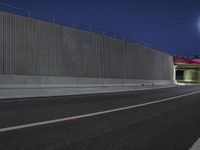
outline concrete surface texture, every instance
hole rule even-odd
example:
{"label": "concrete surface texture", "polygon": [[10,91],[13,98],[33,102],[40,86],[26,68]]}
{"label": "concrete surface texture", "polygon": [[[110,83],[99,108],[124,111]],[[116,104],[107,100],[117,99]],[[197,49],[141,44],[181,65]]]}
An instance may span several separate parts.
{"label": "concrete surface texture", "polygon": [[142,86],[137,85],[133,86],[117,86],[119,87],[113,86],[100,86],[84,87],[78,86],[75,88],[76,87],[71,87],[65,88],[67,87],[57,88],[59,87],[53,88],[47,88],[49,87],[43,88],[33,88],[29,87],[29,88],[26,87],[22,88],[24,87],[18,88],[20,87],[14,88],[0,88],[0,102],[1,100],[10,99],[21,98],[40,97],[62,96],[73,95],[82,95],[95,94],[100,93],[98,94],[108,93],[123,92],[141,90],[147,90],[152,89],[163,88],[172,87],[176,85],[171,85],[165,84],[167,85],[146,85]]}
{"label": "concrete surface texture", "polygon": [[129,86],[133,86],[140,85],[138,86],[145,85],[158,85],[173,84],[173,82],[168,80],[157,80],[127,79],[121,79],[101,78],[89,78],[81,77],[83,78],[77,77],[70,77],[42,76],[34,76],[14,75],[0,75],[0,88],[4,89],[7,88],[60,88],[65,87],[69,88],[84,87],[118,87]]}
{"label": "concrete surface texture", "polygon": [[24,75],[68,77],[78,77],[101,78],[126,79],[164,80],[173,80],[173,61],[171,56],[140,44],[136,43],[130,43],[126,41],[120,40],[95,33],[84,31],[77,29],[54,24],[29,18],[2,12],[0,12],[0,75]]}
{"label": "concrete surface texture", "polygon": [[[184,69],[184,72],[183,81],[187,83],[187,82],[191,83],[189,82],[194,83],[200,83],[200,69]],[[200,65],[197,66],[200,68]]]}

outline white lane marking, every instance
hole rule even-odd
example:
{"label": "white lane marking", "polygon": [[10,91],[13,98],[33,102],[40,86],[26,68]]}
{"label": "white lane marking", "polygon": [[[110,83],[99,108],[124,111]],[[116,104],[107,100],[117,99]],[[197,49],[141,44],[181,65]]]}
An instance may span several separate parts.
{"label": "white lane marking", "polygon": [[200,150],[200,137],[193,145],[189,150]]}
{"label": "white lane marking", "polygon": [[[101,94],[121,94],[127,92],[141,91],[158,89],[173,88],[178,87],[180,86],[168,86],[166,87],[160,87],[148,88],[138,89],[132,90],[116,91],[107,92],[91,93],[82,94],[66,95],[56,95],[56,96],[61,97],[66,96],[70,96],[68,97],[73,96],[86,97],[90,95]],[[40,97],[38,98],[46,98],[44,99],[49,100],[48,98],[56,97],[55,96],[54,94],[54,96],[50,95],[46,97],[45,96],[43,97],[44,96],[39,97],[40,96],[36,97],[19,97],[15,98],[18,100],[13,99],[15,100],[1,100],[2,99],[4,98],[0,98],[0,104],[1,103],[6,103],[17,102],[21,102],[28,101],[26,102],[33,101],[37,101],[41,100],[36,98]],[[31,98],[33,99],[28,99]],[[11,97],[10,99],[12,99]]]}
{"label": "white lane marking", "polygon": [[57,119],[46,121],[38,122],[34,123],[26,124],[15,126],[3,128],[0,129],[0,133],[8,131],[16,130],[21,129],[32,127],[39,126],[43,125],[56,123],[61,122],[77,119],[90,117],[95,116],[101,115],[104,114],[116,112],[124,110],[131,109],[135,108],[149,105],[157,103],[159,103],[163,102],[168,101],[179,98],[192,95],[199,93],[200,93],[200,91],[196,91],[196,92],[189,93],[177,96],[172,97],[159,100],[135,105],[124,107],[114,109],[103,111],[92,113],[82,115],[74,116],[63,118]]}

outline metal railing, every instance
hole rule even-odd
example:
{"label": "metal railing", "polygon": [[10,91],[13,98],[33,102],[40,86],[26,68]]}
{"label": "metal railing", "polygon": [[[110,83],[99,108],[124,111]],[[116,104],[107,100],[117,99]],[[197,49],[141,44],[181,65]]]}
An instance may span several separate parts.
{"label": "metal railing", "polygon": [[0,11],[2,11],[10,13],[14,13],[14,14],[32,18],[40,20],[45,21],[52,23],[70,27],[75,28],[82,30],[100,34],[111,37],[117,39],[133,43],[137,43],[156,50],[164,52],[161,49],[146,43],[139,41],[133,40],[133,39],[123,35],[117,33],[102,29],[103,28],[98,28],[92,25],[88,25],[79,23],[74,21],[70,21],[64,18],[52,16],[42,13],[26,9],[18,7],[4,3],[0,2]]}

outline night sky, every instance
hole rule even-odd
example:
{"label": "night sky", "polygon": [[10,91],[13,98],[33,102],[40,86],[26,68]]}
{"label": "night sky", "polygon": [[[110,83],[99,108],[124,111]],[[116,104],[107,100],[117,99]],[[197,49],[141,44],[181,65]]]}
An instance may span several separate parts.
{"label": "night sky", "polygon": [[200,54],[200,0],[0,0],[0,2],[5,3],[43,13],[51,16],[55,16],[57,21],[75,22],[90,25],[120,34],[129,37],[134,40],[144,42],[172,55],[186,56],[188,57]]}

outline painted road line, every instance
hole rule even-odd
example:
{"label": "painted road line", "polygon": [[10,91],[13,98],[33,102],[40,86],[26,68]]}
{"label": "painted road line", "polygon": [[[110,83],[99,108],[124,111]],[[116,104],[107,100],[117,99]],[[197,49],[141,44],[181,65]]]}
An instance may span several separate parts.
{"label": "painted road line", "polygon": [[[127,90],[116,91],[102,92],[98,92],[84,93],[80,94],[80,91],[79,94],[63,95],[57,95],[43,96],[39,97],[41,96],[27,97],[21,97],[11,98],[11,97],[6,100],[2,100],[4,99],[0,97],[0,103],[4,103],[19,102],[23,102],[27,101],[25,102],[34,101],[42,101],[40,100],[42,99],[38,99],[38,97],[43,99],[42,100],[49,100],[48,98],[57,97],[70,96],[87,97],[91,95],[100,94],[116,94],[114,95],[125,93],[139,91],[152,90],[161,89],[170,88],[174,88],[178,86],[165,86],[167,87],[162,87],[146,88],[141,89]],[[10,99],[12,100],[9,100]]]}
{"label": "painted road line", "polygon": [[200,150],[200,137],[193,145],[189,150]]}
{"label": "painted road line", "polygon": [[83,118],[91,117],[105,114],[110,113],[126,110],[135,108],[149,105],[164,102],[169,101],[180,98],[192,95],[199,93],[200,93],[200,91],[196,91],[196,92],[189,93],[177,96],[172,97],[159,100],[154,101],[141,104],[133,105],[125,107],[118,108],[109,110],[103,111],[92,113],[82,115],[74,116],[63,118],[51,120],[38,122],[34,123],[26,124],[15,126],[3,128],[0,129],[0,133],[9,131],[21,129],[33,127],[44,125],[56,123],[61,122],[72,120]]}

